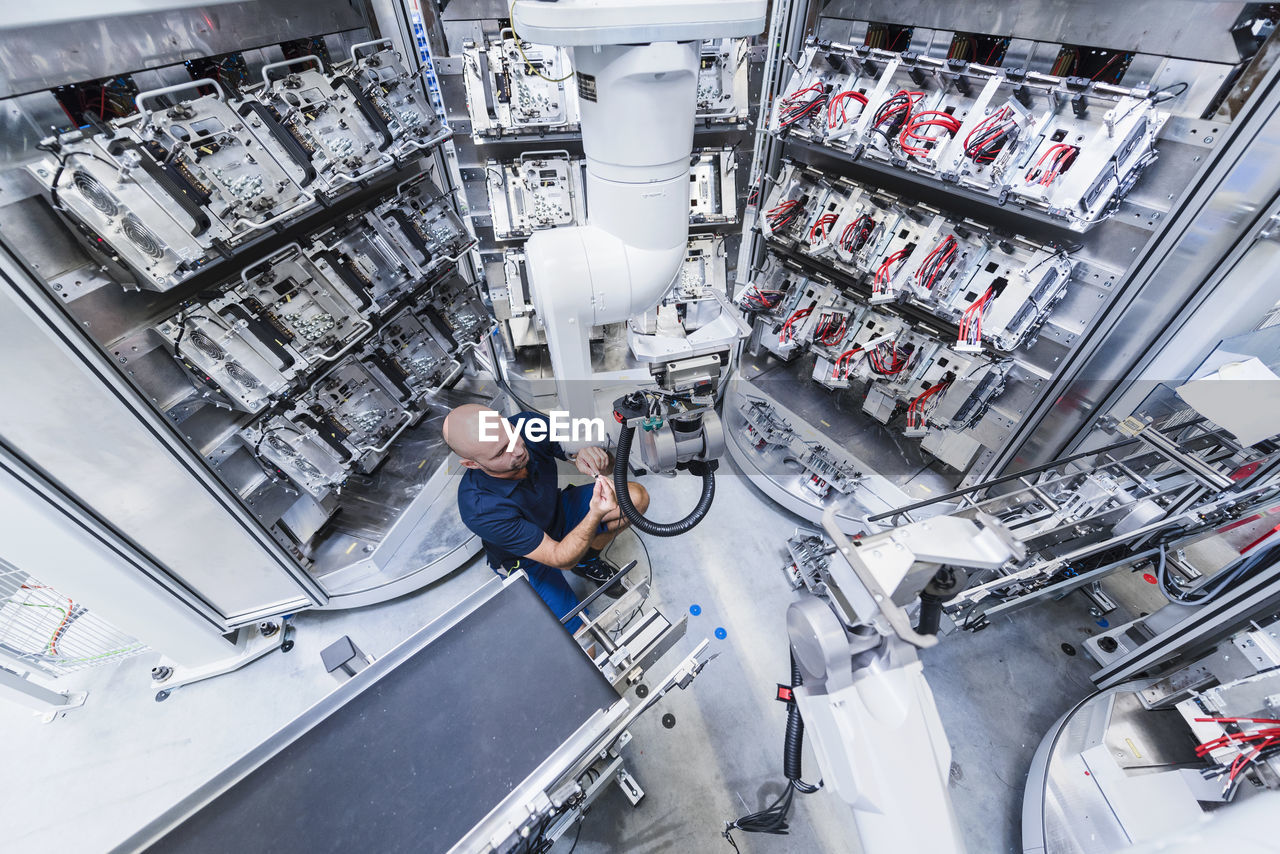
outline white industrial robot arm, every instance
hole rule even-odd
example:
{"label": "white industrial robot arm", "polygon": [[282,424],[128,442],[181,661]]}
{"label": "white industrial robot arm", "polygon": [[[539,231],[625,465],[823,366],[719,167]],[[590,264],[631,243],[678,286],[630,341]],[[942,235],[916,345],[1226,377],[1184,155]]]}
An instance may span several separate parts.
{"label": "white industrial robot arm", "polygon": [[544,324],[561,405],[578,417],[596,415],[588,337],[594,325],[619,322],[653,308],[672,285],[687,251],[689,209],[689,167],[692,150],[700,38],[757,35],[764,27],[765,0],[632,0],[606,3],[599,0],[516,0],[513,21],[521,36],[537,43],[570,47],[579,91],[582,136],[587,168],[588,224],[536,232],[526,243],[527,266],[535,305]]}
{"label": "white industrial robot arm", "polygon": [[788,635],[803,682],[792,689],[823,776],[824,785],[852,807],[865,854],[959,854],[964,848],[947,789],[950,766],[950,748],[916,650],[936,644],[935,636],[916,633],[893,596],[899,589],[913,595],[940,567],[993,568],[1022,555],[1021,546],[995,520],[940,517],[851,543],[835,524],[834,511],[828,511],[823,523],[840,556],[829,567],[830,604],[811,596],[793,604],[788,611]]}

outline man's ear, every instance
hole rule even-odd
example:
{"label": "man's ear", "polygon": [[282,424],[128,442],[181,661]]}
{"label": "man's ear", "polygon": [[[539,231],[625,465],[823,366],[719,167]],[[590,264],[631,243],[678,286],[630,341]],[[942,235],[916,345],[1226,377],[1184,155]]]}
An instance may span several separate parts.
{"label": "man's ear", "polygon": [[475,469],[481,468],[479,464],[472,460],[468,459],[461,459],[461,463],[463,467]]}

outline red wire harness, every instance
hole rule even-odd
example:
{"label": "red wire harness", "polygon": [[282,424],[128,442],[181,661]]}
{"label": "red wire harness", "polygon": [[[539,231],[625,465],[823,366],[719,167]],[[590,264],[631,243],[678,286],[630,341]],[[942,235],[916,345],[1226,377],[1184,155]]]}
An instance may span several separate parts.
{"label": "red wire harness", "polygon": [[1202,743],[1196,747],[1196,755],[1202,757],[1220,748],[1234,744],[1238,746],[1253,742],[1258,742],[1252,751],[1246,754],[1242,753],[1235,759],[1229,769],[1228,786],[1235,780],[1236,776],[1260,755],[1263,750],[1280,743],[1280,720],[1262,718],[1204,717],[1194,719],[1198,722],[1208,722],[1224,724],[1254,723],[1271,725],[1249,732],[1227,733],[1215,739]]}
{"label": "red wire harness", "polygon": [[785,200],[767,211],[765,215],[771,230],[778,231],[791,224],[803,210],[798,200]]}
{"label": "red wire harness", "polygon": [[847,123],[848,117],[846,113],[848,100],[855,101],[861,105],[859,112],[867,106],[868,100],[865,94],[855,91],[843,91],[830,98],[827,105],[827,121],[829,129],[834,130]]}
{"label": "red wire harness", "polygon": [[892,344],[885,342],[877,346],[869,355],[869,360],[871,367],[874,372],[883,376],[893,376],[904,370],[910,362],[910,351],[898,351],[896,342]]}
{"label": "red wire harness", "polygon": [[808,242],[813,245],[826,240],[828,235],[829,228],[837,221],[838,217],[837,213],[827,213],[818,217],[809,231]]}
{"label": "red wire harness", "polygon": [[741,304],[745,310],[754,311],[767,311],[777,307],[784,295],[784,291],[772,290],[763,290],[753,284],[750,289],[744,292],[740,298]]}
{"label": "red wire harness", "polygon": [[813,338],[815,342],[825,346],[830,346],[838,344],[842,341],[848,329],[848,316],[836,313],[823,313],[816,324]]}
{"label": "red wire harness", "polygon": [[1037,183],[1043,186],[1049,186],[1060,174],[1068,169],[1080,151],[1079,147],[1061,143],[1058,143],[1048,148],[1035,165],[1024,177],[1027,184]]}
{"label": "red wire harness", "polygon": [[947,382],[942,382],[928,388],[921,394],[912,400],[908,407],[906,423],[908,428],[923,428],[927,426],[927,408],[929,400],[947,388],[951,384]]}
{"label": "red wire harness", "polygon": [[900,149],[906,154],[926,158],[932,151],[927,146],[931,143],[936,143],[942,139],[942,133],[935,136],[920,132],[933,127],[942,127],[944,133],[952,136],[959,131],[962,124],[955,116],[941,111],[930,110],[922,112],[910,117],[904,124],[898,140]]}
{"label": "red wire harness", "polygon": [[852,369],[854,357],[863,350],[860,346],[845,351],[838,356],[833,366],[832,379],[838,380],[847,378]]}
{"label": "red wire harness", "polygon": [[808,86],[800,89],[783,97],[780,102],[782,106],[786,106],[801,102],[805,95],[816,94],[821,94],[825,91],[823,84],[819,82],[814,82]]}
{"label": "red wire harness", "polygon": [[957,242],[954,236],[948,235],[932,250],[917,269],[915,275],[916,284],[922,286],[927,290],[931,290],[936,281],[947,271],[953,262],[957,251]]}
{"label": "red wire harness", "polygon": [[818,81],[787,96],[780,101],[779,110],[779,127],[784,128],[788,127],[803,119],[809,117],[817,113],[827,102],[826,86]]}
{"label": "red wire harness", "polygon": [[852,253],[862,248],[870,237],[876,225],[875,221],[869,216],[864,214],[845,226],[838,241],[839,246],[844,252]]}
{"label": "red wire harness", "polygon": [[994,287],[990,287],[963,312],[959,326],[958,343],[975,346],[981,343],[981,326],[983,315],[987,306],[994,296]]}
{"label": "red wire harness", "polygon": [[964,140],[964,154],[977,164],[983,165],[993,162],[1007,144],[1017,137],[1019,127],[1012,109],[1006,105],[983,120],[971,130]]}
{"label": "red wire harness", "polygon": [[779,335],[779,343],[789,343],[794,340],[794,329],[793,324],[798,320],[808,317],[812,311],[812,305],[811,307],[795,311],[784,323]]}
{"label": "red wire harness", "polygon": [[910,254],[909,250],[904,249],[889,255],[878,268],[874,276],[872,290],[875,295],[883,294],[888,292],[891,284],[893,272],[893,266],[905,260]]}
{"label": "red wire harness", "polygon": [[[872,119],[869,130],[880,133],[891,143],[896,129],[910,122],[912,110],[917,102],[923,97],[923,92],[917,91],[900,90],[883,102],[877,109]],[[890,124],[888,130],[881,129],[886,123]]]}

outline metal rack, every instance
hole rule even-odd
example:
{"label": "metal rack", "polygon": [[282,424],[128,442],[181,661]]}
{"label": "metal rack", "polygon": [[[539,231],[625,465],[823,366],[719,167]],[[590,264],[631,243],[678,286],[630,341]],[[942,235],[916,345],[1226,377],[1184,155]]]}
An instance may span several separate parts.
{"label": "metal rack", "polygon": [[[1179,284],[1171,291],[1150,276],[1162,241],[1184,241],[1188,224],[1237,204],[1240,191],[1186,195],[1212,172],[1215,181],[1248,179],[1227,171],[1226,146],[1240,152],[1274,131],[1258,127],[1267,111],[1261,93],[1246,99],[1231,96],[1233,80],[1272,31],[1264,25],[1230,47],[1219,32],[1195,44],[1170,28],[1090,30],[1091,12],[1079,8],[1060,33],[1043,7],[1032,3],[1000,19],[1017,31],[984,34],[970,8],[916,0],[864,9],[847,3],[790,3],[778,8],[768,42],[778,55],[763,89],[777,95],[762,102],[744,240],[752,274],[740,277],[735,295],[756,323],[750,346],[755,376],[780,370],[796,380],[811,377],[814,387],[780,389],[776,402],[802,414],[810,426],[846,449],[882,444],[883,424],[899,435],[883,453],[896,470],[876,471],[898,488],[922,490],[918,469],[897,464],[911,444],[935,461],[923,473],[932,492],[948,492],[1061,455],[1069,438],[1079,440],[1090,418],[1067,389],[1077,382],[1090,395],[1111,393],[1106,381],[1134,382],[1122,373],[1082,373],[1086,361],[1139,352],[1161,332],[1149,318],[1172,320],[1198,301],[1188,267],[1167,271]],[[818,318],[832,311],[856,319],[911,353],[912,382],[867,373],[838,360],[862,343],[852,330],[843,345],[831,346],[811,334]],[[934,353],[998,364],[983,395],[970,407],[945,371],[928,367]],[[876,114],[904,91],[913,111],[938,125],[922,125],[899,151],[899,130],[877,134]],[[975,159],[966,140],[1000,114],[1014,127],[989,154]],[[913,273],[931,249],[954,246],[948,265],[922,286]],[[1251,10],[1216,3],[1211,18],[1249,17]],[[764,307],[751,296],[767,289],[784,292],[774,305]],[[899,249],[911,257],[886,276],[877,275]],[[812,501],[794,509],[816,522],[824,505]],[[865,424],[866,438],[845,439],[850,421]],[[1191,345],[1212,346],[1211,321]],[[1250,305],[1263,286],[1256,277],[1248,283]],[[751,468],[753,479],[778,480],[777,475]],[[1214,252],[1227,245],[1226,233],[1218,231]],[[1035,171],[1049,153],[1052,172]],[[1222,334],[1240,331],[1224,316]],[[1212,264],[1207,256],[1194,262],[1198,271]],[[1139,338],[1119,332],[1142,326]],[[1117,314],[1141,304],[1137,315]],[[1246,240],[1247,227],[1231,231]]]}

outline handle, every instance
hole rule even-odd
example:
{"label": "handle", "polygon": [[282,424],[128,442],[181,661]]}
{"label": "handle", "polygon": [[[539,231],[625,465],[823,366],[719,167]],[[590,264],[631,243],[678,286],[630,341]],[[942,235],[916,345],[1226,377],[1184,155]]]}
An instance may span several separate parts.
{"label": "handle", "polygon": [[242,217],[235,222],[236,227],[244,227],[240,234],[246,234],[269,226],[282,219],[290,216],[314,204],[315,200],[311,194],[303,192],[300,196],[300,201],[295,205],[261,222],[254,222]]}
{"label": "handle", "polygon": [[425,396],[433,396],[443,389],[452,387],[463,375],[465,371],[464,367],[460,361],[456,358],[451,358],[449,364],[449,371],[442,378],[437,387],[429,390]]}
{"label": "handle", "polygon": [[396,185],[395,191],[394,195],[398,197],[404,194],[406,189],[413,185],[413,189],[417,191],[417,186],[425,181],[428,185],[434,189],[436,185],[430,179],[426,171],[405,180]]}
{"label": "handle", "polygon": [[242,269],[241,274],[241,279],[245,286],[252,286],[249,276],[249,270],[260,268],[264,271],[278,261],[291,254],[295,256],[303,255],[302,247],[296,242],[290,242],[276,252],[257,262]]}
{"label": "handle", "polygon": [[365,328],[363,332],[357,333],[352,339],[350,343],[332,355],[322,354],[316,354],[317,358],[323,361],[330,362],[336,361],[361,342],[364,335],[374,329],[374,324],[364,319],[359,319],[357,324]]}
{"label": "handle", "polygon": [[[357,52],[362,48],[371,47],[377,45],[386,45],[394,50],[394,44],[390,38],[382,38],[374,40],[353,44],[350,51],[350,55],[353,62],[357,62],[361,58]],[[371,54],[379,51],[370,51]]]}
{"label": "handle", "polygon": [[379,446],[363,446],[356,449],[362,453],[369,452],[380,453],[388,449],[390,446],[409,425],[413,418],[413,413],[405,412],[404,419],[397,427],[383,445]]}
{"label": "handle", "polygon": [[325,72],[322,60],[318,57],[313,55],[307,55],[301,57],[268,64],[262,68],[262,77],[264,84],[270,87],[272,81],[269,76],[269,71],[278,68],[286,67],[300,63],[309,61],[313,61],[321,73]]}
{"label": "handle", "polygon": [[447,259],[449,263],[458,263],[462,257],[472,250],[478,243],[478,239],[472,238],[471,240],[458,254]]}
{"label": "handle", "polygon": [[440,132],[425,141],[408,138],[402,140],[400,145],[392,152],[397,159],[402,159],[416,151],[424,151],[452,138],[452,130],[445,125]]}
{"label": "handle", "polygon": [[211,86],[215,89],[220,100],[226,101],[225,92],[217,81],[209,78],[202,78],[187,82],[181,83],[158,89],[138,93],[135,98],[135,105],[140,113],[149,116],[150,112],[144,105],[144,101],[188,89],[197,89],[202,86]]}
{"label": "handle", "polygon": [[564,149],[556,150],[531,151],[522,153],[519,158],[519,162],[523,163],[527,159],[551,159],[546,155],[563,155],[565,160],[569,162],[570,168],[572,165],[572,159],[568,151]]}

